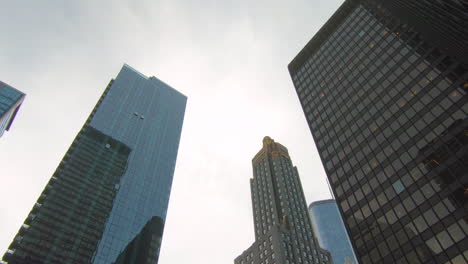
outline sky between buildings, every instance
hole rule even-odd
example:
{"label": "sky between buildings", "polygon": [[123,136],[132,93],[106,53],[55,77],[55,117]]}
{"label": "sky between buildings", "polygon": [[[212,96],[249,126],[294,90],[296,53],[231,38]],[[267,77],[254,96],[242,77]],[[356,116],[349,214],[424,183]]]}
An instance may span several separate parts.
{"label": "sky between buildings", "polygon": [[207,264],[230,263],[254,242],[249,180],[252,176],[251,159],[261,149],[263,136],[268,135],[288,148],[294,164],[298,167],[307,202],[330,198],[325,174],[286,66],[341,4],[344,0],[292,0],[288,1],[246,0],[225,1],[153,0],[11,1],[1,0],[0,31],[3,37],[0,43],[0,79],[28,95],[11,128],[0,140],[0,259],[111,78],[115,78],[124,62],[148,76],[155,76],[188,96],[188,101],[159,263],[168,264],[192,263]]}

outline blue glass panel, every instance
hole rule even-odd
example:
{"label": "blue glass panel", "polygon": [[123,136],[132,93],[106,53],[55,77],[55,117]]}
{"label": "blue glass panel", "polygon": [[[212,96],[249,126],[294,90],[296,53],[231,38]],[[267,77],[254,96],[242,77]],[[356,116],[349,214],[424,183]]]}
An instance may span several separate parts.
{"label": "blue glass panel", "polygon": [[124,143],[132,149],[128,162],[128,166],[119,186],[119,191],[116,196],[113,207],[97,250],[93,263],[113,263],[125,248],[155,215],[165,221],[173,175],[187,98],[169,86],[154,77],[148,78],[125,65],[115,80],[91,121],[91,126],[100,131]]}
{"label": "blue glass panel", "polygon": [[0,120],[2,121],[0,124],[0,136],[1,136],[10,123],[14,116],[13,114],[21,102],[22,98],[24,94],[2,82],[0,82]]}
{"label": "blue glass panel", "polygon": [[333,263],[345,263],[346,259],[350,263],[358,263],[355,256],[345,228],[342,219],[335,201],[333,200],[317,201],[310,205],[310,211],[313,229],[321,247],[331,252]]}

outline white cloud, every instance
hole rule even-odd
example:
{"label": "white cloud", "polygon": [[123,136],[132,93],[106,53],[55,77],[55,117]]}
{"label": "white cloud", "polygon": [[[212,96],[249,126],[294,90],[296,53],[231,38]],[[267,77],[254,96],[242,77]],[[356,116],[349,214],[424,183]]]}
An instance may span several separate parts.
{"label": "white cloud", "polygon": [[0,45],[0,79],[27,93],[27,97],[10,131],[0,139],[0,177],[2,181],[0,197],[0,256],[4,252],[110,79],[115,77],[124,61],[146,75],[154,75],[188,96],[188,103],[161,253],[160,263],[170,264],[187,263],[233,263],[233,259],[249,247],[254,240],[249,181],[252,176],[251,159],[262,146],[261,140],[266,134],[288,147],[294,164],[298,166],[306,197],[309,202],[330,197],[321,164],[287,70],[287,65],[343,0],[297,1],[129,1],[51,1],[11,1],[2,4],[2,11],[8,15],[0,16],[0,31],[4,37]]}

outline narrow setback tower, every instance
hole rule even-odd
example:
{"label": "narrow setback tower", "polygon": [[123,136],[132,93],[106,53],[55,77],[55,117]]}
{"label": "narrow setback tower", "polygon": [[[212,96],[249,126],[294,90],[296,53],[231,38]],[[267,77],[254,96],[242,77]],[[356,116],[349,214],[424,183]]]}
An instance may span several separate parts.
{"label": "narrow setback tower", "polygon": [[320,248],[313,232],[302,187],[297,169],[292,163],[287,148],[268,137],[263,138],[263,147],[252,160],[254,178],[250,179],[255,232],[255,243],[240,256],[235,259],[235,264],[261,264],[265,263],[274,264],[313,264],[317,263],[324,264],[333,263],[329,252]]}

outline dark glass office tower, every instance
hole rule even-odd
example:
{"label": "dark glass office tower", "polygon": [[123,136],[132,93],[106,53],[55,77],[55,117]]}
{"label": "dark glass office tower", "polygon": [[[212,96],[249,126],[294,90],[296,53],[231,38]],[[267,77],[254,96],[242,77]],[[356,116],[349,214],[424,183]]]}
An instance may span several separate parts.
{"label": "dark glass office tower", "polygon": [[9,130],[16,115],[24,99],[25,94],[6,84],[0,81],[0,138],[4,132]]}
{"label": "dark glass office tower", "polygon": [[147,78],[125,64],[116,79],[111,81],[86,122],[72,144],[11,244],[3,259],[10,264],[29,263],[121,263],[121,259],[138,259],[139,263],[157,263],[172,181],[185,109],[186,97],[154,77]]}
{"label": "dark glass office tower", "polygon": [[467,1],[405,0],[395,1],[373,0],[347,0],[289,65],[289,70],[333,191],[358,258],[363,263],[468,263],[468,228],[467,224],[468,196],[468,119],[468,50]]}
{"label": "dark glass office tower", "polygon": [[235,259],[235,264],[255,264],[272,263],[295,264],[332,263],[330,253],[320,248],[313,233],[301,184],[297,169],[292,163],[287,148],[274,141],[269,137],[264,137],[263,142],[263,147],[257,155],[252,159],[253,171],[253,179],[250,180],[255,230],[255,243],[241,255]]}
{"label": "dark glass office tower", "polygon": [[313,202],[309,207],[313,231],[316,236],[319,243],[320,247],[329,251],[335,264],[358,264],[345,228],[335,200],[330,199],[328,200],[324,200]]}

